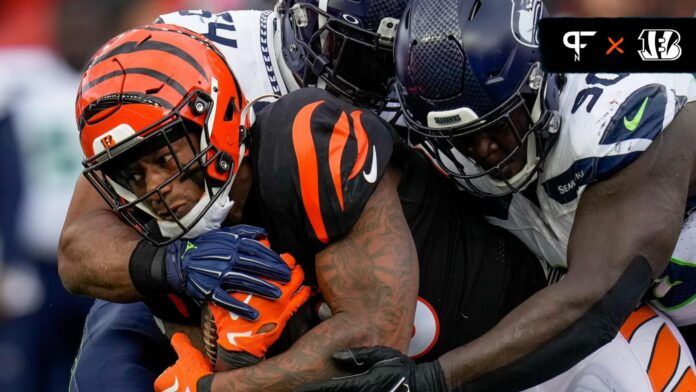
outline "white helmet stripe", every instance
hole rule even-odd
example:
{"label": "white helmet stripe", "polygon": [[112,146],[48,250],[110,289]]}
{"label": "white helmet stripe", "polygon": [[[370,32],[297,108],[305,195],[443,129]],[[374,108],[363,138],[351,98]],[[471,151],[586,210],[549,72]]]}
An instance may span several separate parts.
{"label": "white helmet stripe", "polygon": [[[213,125],[215,121],[216,112],[218,104],[218,82],[216,78],[212,77],[210,82],[211,86],[210,96],[212,101],[212,107],[209,113],[206,124],[207,130],[211,136],[213,133]],[[206,129],[203,129],[201,134],[200,141],[200,145],[201,151],[204,151],[208,146],[205,133]]]}
{"label": "white helmet stripe", "polygon": [[[327,23],[327,19],[324,15],[320,14],[318,16],[318,30],[319,30]],[[327,13],[328,4],[328,0],[319,0],[318,4],[318,8],[323,11]],[[323,33],[320,37],[321,42],[321,46],[324,47],[326,37]]]}

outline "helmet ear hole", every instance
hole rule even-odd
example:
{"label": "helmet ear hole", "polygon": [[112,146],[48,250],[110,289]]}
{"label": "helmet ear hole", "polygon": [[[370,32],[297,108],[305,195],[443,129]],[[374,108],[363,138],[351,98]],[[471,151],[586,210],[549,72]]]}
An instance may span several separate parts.
{"label": "helmet ear hole", "polygon": [[237,109],[234,99],[233,100],[232,96],[228,102],[225,112],[223,120],[226,121],[231,121]]}

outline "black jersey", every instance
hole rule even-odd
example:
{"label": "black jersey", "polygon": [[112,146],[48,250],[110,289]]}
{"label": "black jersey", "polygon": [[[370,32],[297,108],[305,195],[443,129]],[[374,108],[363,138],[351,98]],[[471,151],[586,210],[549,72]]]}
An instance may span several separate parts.
{"label": "black jersey", "polygon": [[510,310],[544,285],[544,276],[539,262],[516,238],[485,222],[475,199],[459,191],[433,168],[422,155],[400,143],[388,124],[370,112],[359,110],[319,89],[302,89],[283,97],[260,113],[252,130],[251,154],[254,182],[247,212],[254,216],[253,222],[268,230],[275,251],[292,253],[303,266],[310,282],[314,277],[314,256],[323,248],[347,234],[358,218],[388,165],[396,167],[402,173],[398,191],[405,216],[416,245],[420,268],[419,302],[414,339],[419,338],[411,354],[427,360],[432,359],[479,336],[493,326]]}

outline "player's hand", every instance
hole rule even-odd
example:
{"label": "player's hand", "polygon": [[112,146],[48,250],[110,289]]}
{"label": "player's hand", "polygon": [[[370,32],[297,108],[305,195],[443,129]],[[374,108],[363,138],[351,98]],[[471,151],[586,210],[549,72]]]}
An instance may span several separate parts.
{"label": "player's hand", "polygon": [[176,363],[165,370],[156,380],[154,384],[154,390],[157,392],[210,392],[212,381],[212,366],[206,357],[199,351],[193,347],[188,337],[182,333],[175,333],[171,339],[171,343],[179,358]]}
{"label": "player's hand", "polygon": [[[270,346],[277,341],[290,317],[311,297],[311,288],[303,285],[304,273],[300,265],[296,265],[295,259],[288,253],[280,255],[292,271],[291,281],[283,285],[274,282],[282,293],[280,298],[276,300],[271,300],[249,294],[233,293],[233,297],[248,304],[259,311],[259,318],[253,322],[239,318],[236,314],[212,303],[207,306],[213,317],[217,340],[217,351],[216,370],[226,370],[251,365],[261,360]],[[218,367],[218,363],[224,364]]]}
{"label": "player's hand", "polygon": [[417,365],[408,357],[393,349],[385,347],[364,347],[342,350],[337,352],[331,357],[337,366],[353,374],[345,377],[338,377],[324,382],[307,385],[297,390],[303,392],[333,392],[337,391],[352,392],[384,391],[437,392],[445,392],[447,388],[442,370],[438,361],[429,362]]}
{"label": "player's hand", "polygon": [[215,230],[193,239],[173,241],[167,248],[165,258],[167,284],[176,292],[191,298],[200,305],[207,301],[211,301],[224,308],[248,320],[256,320],[259,316],[258,311],[251,306],[230,296],[228,292],[237,291],[272,299],[279,299],[282,293],[276,285],[267,282],[260,278],[266,278],[284,283],[290,281],[290,269],[280,256],[258,241],[267,235],[263,229],[245,225],[239,225],[234,227]]}

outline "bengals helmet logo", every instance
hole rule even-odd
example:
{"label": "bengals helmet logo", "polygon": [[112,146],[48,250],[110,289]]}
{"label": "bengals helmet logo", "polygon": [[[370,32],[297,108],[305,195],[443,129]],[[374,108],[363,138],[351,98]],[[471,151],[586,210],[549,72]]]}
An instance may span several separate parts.
{"label": "bengals helmet logo", "polygon": [[116,144],[112,135],[106,135],[100,140],[105,149],[109,149]]}

